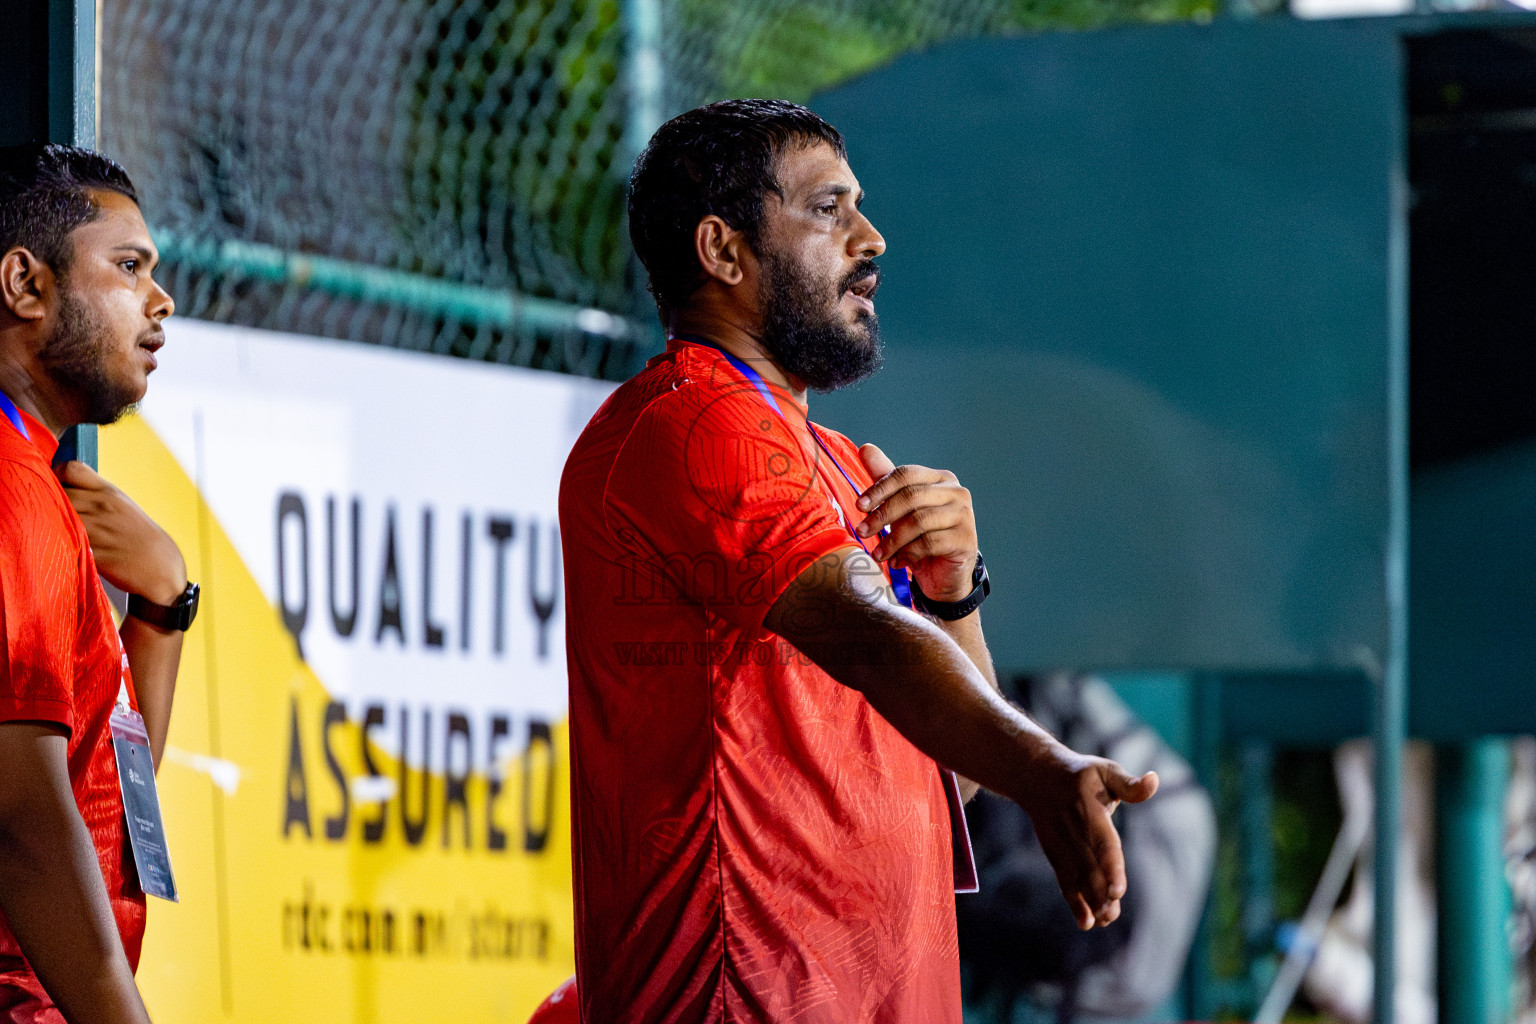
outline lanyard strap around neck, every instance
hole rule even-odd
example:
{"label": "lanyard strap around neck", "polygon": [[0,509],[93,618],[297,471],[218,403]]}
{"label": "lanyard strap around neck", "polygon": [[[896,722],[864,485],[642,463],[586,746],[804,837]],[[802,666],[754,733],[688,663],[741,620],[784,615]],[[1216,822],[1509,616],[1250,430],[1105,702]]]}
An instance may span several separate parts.
{"label": "lanyard strap around neck", "polygon": [[678,333],[671,336],[675,339],[681,340],[711,348],[725,357],[738,372],[742,373],[755,388],[766,403],[784,419],[784,414],[776,398],[762,376],[749,364],[721,346],[700,336],[689,334]]}
{"label": "lanyard strap around neck", "polygon": [[2,392],[0,392],[0,410],[15,428],[25,439],[30,440],[30,435],[19,411],[12,400]]}
{"label": "lanyard strap around neck", "polygon": [[[787,423],[787,418],[767,383],[758,371],[746,362],[717,344],[697,335],[674,333],[672,338],[706,346],[720,353],[753,385],[765,402]],[[813,424],[807,418],[806,427],[820,450],[840,473],[855,495],[861,494],[861,489],[837,459]],[[909,575],[905,568],[893,567],[888,570],[893,592],[901,604],[909,609],[913,607]],[[869,551],[862,538],[854,531],[852,523],[844,517],[844,524],[857,545],[868,556]],[[879,531],[882,538],[889,534],[889,526]]]}

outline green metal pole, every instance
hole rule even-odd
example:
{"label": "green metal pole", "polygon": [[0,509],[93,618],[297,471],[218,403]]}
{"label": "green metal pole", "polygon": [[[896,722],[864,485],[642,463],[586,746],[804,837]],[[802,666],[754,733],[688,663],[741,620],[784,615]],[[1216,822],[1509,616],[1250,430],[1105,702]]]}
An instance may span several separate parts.
{"label": "green metal pole", "polygon": [[627,113],[623,147],[626,154],[618,167],[626,179],[630,168],[664,118],[664,68],[661,57],[661,0],[625,0],[623,11],[625,35],[625,85],[627,92]]}
{"label": "green metal pole", "polygon": [[1244,868],[1243,873],[1242,928],[1249,977],[1256,998],[1268,989],[1273,979],[1276,967],[1274,953],[1275,921],[1274,791],[1274,747],[1267,741],[1249,738],[1240,747],[1240,760],[1243,798],[1240,811]]}
{"label": "green metal pole", "polygon": [[91,148],[96,145],[96,0],[49,0],[48,140]]}
{"label": "green metal pole", "polygon": [[[1213,673],[1202,673],[1193,677],[1192,737],[1190,759],[1197,779],[1215,798],[1219,798],[1219,775],[1222,738],[1222,714],[1223,682],[1221,677]],[[1185,1008],[1188,1020],[1212,1020],[1219,1010],[1213,975],[1213,910],[1216,888],[1214,884],[1209,887],[1206,900],[1186,964],[1184,984]]]}
{"label": "green metal pole", "polygon": [[1375,809],[1373,967],[1373,1017],[1375,1024],[1393,1024],[1395,1017],[1396,902],[1401,801],[1402,752],[1407,723],[1409,494],[1408,489],[1408,202],[1405,117],[1401,112],[1398,136],[1404,144],[1390,171],[1392,215],[1388,247],[1388,350],[1386,354],[1388,462],[1388,523],[1385,557],[1385,585],[1388,620],[1384,663],[1362,651],[1363,665],[1373,684],[1373,716]]}
{"label": "green metal pole", "polygon": [[[97,112],[96,91],[97,69],[96,24],[96,0],[48,0],[48,67],[47,140],[94,149],[97,143]],[[94,468],[98,466],[97,427],[93,424],[82,424],[69,430],[61,440],[64,447],[74,449],[75,457]]]}
{"label": "green metal pole", "polygon": [[503,329],[522,328],[542,335],[587,334],[625,343],[643,336],[643,329],[628,319],[602,310],[519,294],[508,289],[475,286],[316,255],[292,252],[263,244],[235,240],[201,241],[184,238],[165,228],[152,231],[163,260],[206,271],[292,285],[350,299],[390,304],[434,316]]}
{"label": "green metal pole", "polygon": [[1509,750],[1502,739],[1483,737],[1463,744],[1447,745],[1437,749],[1436,778],[1438,849],[1440,1019],[1458,1024],[1504,1024],[1509,1015],[1513,967],[1506,931],[1510,902],[1503,857],[1503,802],[1509,771]]}

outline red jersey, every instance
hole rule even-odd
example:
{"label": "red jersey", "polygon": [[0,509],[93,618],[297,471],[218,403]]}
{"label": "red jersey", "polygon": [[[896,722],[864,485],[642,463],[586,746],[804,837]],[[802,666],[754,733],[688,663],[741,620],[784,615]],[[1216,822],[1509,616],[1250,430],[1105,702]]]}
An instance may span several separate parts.
{"label": "red jersey", "polygon": [[[121,686],[132,688],[126,660],[83,526],[49,465],[58,444],[45,426],[23,413],[30,441],[0,417],[0,721],[53,722],[68,732],[68,771],[76,804],[92,838],[125,951],[136,969],[147,914],[126,838],[123,807],[108,722]],[[0,915],[0,1021],[59,1020]]]}
{"label": "red jersey", "polygon": [[[961,1006],[949,816],[937,766],[896,731],[857,692],[836,682],[799,651],[763,628],[763,617],[791,581],[820,556],[853,545],[857,495],[810,436],[803,407],[775,388],[775,405],[713,348],[676,341],[604,404],[575,445],[561,481],[560,516],[565,565],[572,760],[573,841],[578,997],[586,1024],[741,1022],[960,1024]],[[860,489],[872,483],[853,444],[836,432],[816,428]]]}

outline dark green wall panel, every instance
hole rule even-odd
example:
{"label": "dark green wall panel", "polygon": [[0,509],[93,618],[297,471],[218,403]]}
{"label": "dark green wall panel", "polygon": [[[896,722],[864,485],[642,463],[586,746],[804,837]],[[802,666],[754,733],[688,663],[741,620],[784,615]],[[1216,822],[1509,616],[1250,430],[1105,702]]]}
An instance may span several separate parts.
{"label": "dark green wall panel", "polygon": [[997,585],[985,615],[995,656],[1005,667],[1163,667],[1267,670],[1352,667],[1386,652],[1387,412],[1393,176],[1401,157],[1401,43],[1385,24],[1284,21],[1129,29],[957,44],[905,58],[812,104],[846,133],[868,212],[889,243],[879,307],[889,350],[886,370],[860,388],[814,400],[813,414],[898,458],[952,468],[975,493],[983,545]]}

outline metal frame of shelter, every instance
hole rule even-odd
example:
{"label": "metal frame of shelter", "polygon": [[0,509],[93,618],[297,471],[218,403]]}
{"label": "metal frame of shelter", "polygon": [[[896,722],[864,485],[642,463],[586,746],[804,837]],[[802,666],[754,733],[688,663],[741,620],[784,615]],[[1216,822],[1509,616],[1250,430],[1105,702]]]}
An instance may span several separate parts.
{"label": "metal frame of shelter", "polygon": [[[13,20],[9,30],[0,36],[0,67],[12,69],[6,76],[9,95],[0,110],[0,144],[42,140],[94,148],[97,136],[96,72],[97,62],[96,4],[91,0],[28,0],[7,7],[7,18]],[[80,459],[96,466],[96,429],[93,424],[74,428],[64,444],[73,444]]]}

